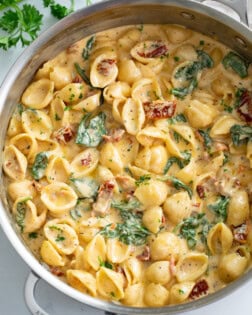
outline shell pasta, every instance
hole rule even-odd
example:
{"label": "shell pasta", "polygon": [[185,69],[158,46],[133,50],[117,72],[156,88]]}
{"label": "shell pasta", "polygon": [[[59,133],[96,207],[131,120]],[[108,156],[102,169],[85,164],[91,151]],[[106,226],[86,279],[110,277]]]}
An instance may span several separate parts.
{"label": "shell pasta", "polygon": [[251,267],[252,237],[251,207],[252,193],[252,68],[248,61],[214,39],[180,26],[166,24],[126,26],[101,32],[80,40],[41,67],[26,88],[10,120],[3,153],[3,168],[10,207],[17,228],[36,257],[54,274],[82,293],[129,306],[144,307],[158,307],[189,302],[219,290],[245,273]]}

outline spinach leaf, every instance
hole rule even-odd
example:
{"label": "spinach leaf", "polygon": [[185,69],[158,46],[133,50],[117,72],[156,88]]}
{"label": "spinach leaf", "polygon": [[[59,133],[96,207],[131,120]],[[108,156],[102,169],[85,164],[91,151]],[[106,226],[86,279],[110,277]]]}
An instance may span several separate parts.
{"label": "spinach leaf", "polygon": [[210,224],[205,216],[205,213],[196,213],[185,219],[175,227],[174,232],[175,232],[179,231],[179,236],[185,239],[187,242],[188,247],[191,249],[195,248],[198,239],[198,235],[202,237],[200,238],[202,242],[202,243],[206,244],[206,241],[208,233],[211,227],[211,224]]}
{"label": "spinach leaf", "polygon": [[106,134],[105,123],[106,115],[102,112],[95,116],[94,118],[90,119],[91,114],[87,114],[85,115],[80,123],[78,130],[76,139],[76,143],[79,144],[84,145],[88,147],[96,147],[99,145],[103,138],[102,136]]}
{"label": "spinach leaf", "polygon": [[211,205],[208,205],[208,208],[214,212],[218,219],[224,222],[226,221],[227,217],[227,210],[229,203],[230,199],[229,197],[221,196],[220,197],[217,201],[217,202]]}
{"label": "spinach leaf", "polygon": [[82,56],[84,60],[88,60],[92,49],[95,43],[95,36],[91,36],[88,40],[84,49],[83,48]]}
{"label": "spinach leaf", "polygon": [[167,181],[171,182],[173,184],[174,188],[178,190],[182,189],[186,190],[191,199],[193,194],[191,188],[185,184],[177,178],[175,176],[165,175],[163,176],[161,176],[157,177],[158,180],[166,182]]}
{"label": "spinach leaf", "polygon": [[184,156],[184,161],[176,157],[173,157],[169,158],[164,168],[163,172],[164,176],[169,170],[171,166],[175,163],[177,164],[180,169],[181,169],[187,165],[190,161],[191,157],[191,153],[187,151],[183,151],[185,152],[182,152],[183,158]]}
{"label": "spinach leaf", "polygon": [[183,115],[185,114],[180,113],[182,114],[179,114],[173,117],[168,119],[168,123],[172,125],[177,123],[178,122],[187,122],[187,120],[185,116]]}
{"label": "spinach leaf", "polygon": [[98,183],[96,181],[89,177],[85,177],[81,178],[70,178],[71,186],[73,187],[77,194],[79,198],[89,198],[96,197],[99,187]]}
{"label": "spinach leaf", "polygon": [[71,217],[76,221],[77,221],[83,216],[83,212],[90,211],[92,209],[91,205],[93,201],[93,199],[89,199],[85,198],[87,199],[78,199],[78,200],[74,209],[71,209],[70,212],[69,211]]}
{"label": "spinach leaf", "polygon": [[22,234],[25,227],[25,226],[24,222],[26,213],[26,203],[27,201],[32,199],[31,197],[27,197],[22,200],[21,200],[17,203],[17,207],[16,209],[17,211],[15,215],[15,219],[18,226],[20,227],[21,232]]}
{"label": "spinach leaf", "polygon": [[141,203],[135,198],[131,198],[131,199],[127,201],[125,200],[121,201],[117,201],[113,200],[111,204],[111,208],[112,207],[119,210],[124,211],[122,210],[129,211],[136,210],[141,208]]}
{"label": "spinach leaf", "polygon": [[252,126],[243,125],[245,126],[237,125],[233,125],[230,129],[231,137],[234,144],[234,145],[238,146],[252,140]]}
{"label": "spinach leaf", "polygon": [[35,160],[32,166],[31,172],[34,179],[37,180],[41,179],[45,174],[45,171],[47,167],[49,161],[48,154],[49,156],[48,152],[41,152],[36,155]]}
{"label": "spinach leaf", "polygon": [[210,150],[212,145],[213,141],[209,134],[210,129],[209,131],[209,129],[205,130],[198,129],[200,130],[198,130],[199,133],[202,137],[204,141],[204,146],[209,150]]}
{"label": "spinach leaf", "polygon": [[181,79],[184,81],[189,81],[193,79],[197,76],[198,73],[201,68],[201,66],[200,62],[199,62],[195,61],[197,62],[192,62],[189,64],[178,69],[178,70],[175,74],[175,78],[177,79]]}
{"label": "spinach leaf", "polygon": [[114,224],[109,224],[103,228],[103,230],[99,233],[107,238],[117,238],[123,243],[129,245],[131,244],[136,246],[140,246],[145,244],[150,233],[142,224],[142,215],[134,213],[133,211],[127,210],[127,202],[126,204],[126,208],[122,208],[118,211],[120,211],[120,215],[124,223],[117,223],[114,227]]}
{"label": "spinach leaf", "polygon": [[231,68],[242,78],[244,78],[248,76],[248,69],[249,63],[240,56],[237,54],[231,51],[226,55],[222,61],[222,63],[225,68],[225,69],[230,68]]}
{"label": "spinach leaf", "polygon": [[98,257],[99,265],[102,267],[104,267],[112,270],[113,269],[113,265],[107,261],[103,261],[100,257],[99,255]]}
{"label": "spinach leaf", "polygon": [[190,83],[188,87],[178,88],[173,88],[171,91],[171,93],[179,98],[183,99],[185,96],[189,94],[197,87],[198,83],[196,78],[193,78]]}
{"label": "spinach leaf", "polygon": [[91,83],[87,75],[86,74],[84,69],[82,69],[78,63],[74,63],[75,68],[77,72],[86,84],[87,84],[92,87]]}
{"label": "spinach leaf", "polygon": [[201,69],[208,68],[212,68],[214,64],[212,58],[203,50],[197,50],[198,59],[200,64]]}

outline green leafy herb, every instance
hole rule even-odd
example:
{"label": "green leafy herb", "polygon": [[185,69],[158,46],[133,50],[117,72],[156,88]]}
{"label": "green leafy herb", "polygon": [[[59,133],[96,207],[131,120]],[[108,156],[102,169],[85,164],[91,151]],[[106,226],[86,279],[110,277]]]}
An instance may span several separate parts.
{"label": "green leafy herb", "polygon": [[88,60],[90,55],[91,51],[92,50],[95,43],[95,36],[91,36],[87,41],[85,48],[84,48],[82,53],[82,57],[84,60]]}
{"label": "green leafy herb", "polygon": [[40,179],[44,176],[45,172],[47,166],[49,161],[48,156],[48,152],[41,152],[36,155],[35,160],[32,166],[31,172],[34,179],[38,180]]}
{"label": "green leafy herb", "polygon": [[169,158],[164,168],[163,173],[164,174],[166,174],[169,170],[171,166],[175,163],[177,164],[180,169],[181,169],[187,165],[190,161],[191,157],[191,153],[188,151],[184,151],[183,153],[184,161],[176,157],[173,157]]}
{"label": "green leafy herb", "polygon": [[172,94],[180,98],[184,98],[186,95],[191,93],[197,86],[198,85],[197,78],[198,73],[205,68],[211,68],[213,65],[213,61],[211,58],[205,51],[201,50],[197,50],[198,60],[191,63],[178,69],[178,70],[175,74],[175,78],[183,80],[188,82],[188,86],[180,88],[173,88],[171,91]]}
{"label": "green leafy herb", "polygon": [[42,19],[43,15],[33,6],[29,4],[24,4],[22,8],[17,5],[20,1],[8,0],[10,1],[5,0],[0,6],[1,10],[9,8],[4,12],[0,20],[0,28],[7,34],[0,37],[0,47],[6,50],[12,46],[16,46],[17,42],[21,42],[22,46],[29,45],[37,36],[37,34],[40,29],[42,23]]}
{"label": "green leafy herb", "polygon": [[92,86],[90,81],[87,75],[86,74],[84,69],[82,69],[78,63],[74,63],[75,68],[77,72],[83,80],[86,83],[90,86]]}
{"label": "green leafy herb", "polygon": [[233,125],[230,130],[232,141],[234,144],[234,145],[238,146],[244,144],[245,144],[252,139],[252,126],[243,125],[245,126],[237,125]]}
{"label": "green leafy herb", "polygon": [[88,147],[96,147],[99,145],[103,138],[102,136],[106,134],[105,123],[106,115],[102,112],[90,120],[91,114],[87,114],[85,115],[80,123],[78,130],[76,139],[76,143],[79,144],[84,145]]}
{"label": "green leafy herb", "polygon": [[27,201],[33,199],[30,197],[26,197],[18,202],[17,204],[15,218],[17,224],[20,228],[22,234],[25,227],[25,223],[24,223],[26,212],[26,205]]}
{"label": "green leafy herb", "polygon": [[31,239],[36,239],[38,237],[38,233],[36,232],[32,232],[28,234],[28,237]]}
{"label": "green leafy herb", "polygon": [[172,125],[177,123],[178,122],[187,122],[187,120],[185,116],[183,115],[185,114],[180,113],[182,114],[179,114],[171,118],[167,119],[169,124],[170,124]]}
{"label": "green leafy herb", "polygon": [[57,242],[61,242],[65,240],[65,237],[59,234],[58,234],[55,240]]}
{"label": "green leafy herb", "polygon": [[52,15],[55,17],[59,19],[61,19],[68,15],[74,11],[74,0],[70,0],[70,8],[68,8],[55,2],[54,0],[43,0],[44,7],[49,7]]}
{"label": "green leafy herb", "polygon": [[129,200],[117,201],[113,200],[111,204],[111,208],[112,207],[119,210],[124,211],[122,210],[129,211],[136,210],[141,208],[141,204],[136,198],[132,198]]}
{"label": "green leafy herb", "polygon": [[217,219],[221,220],[221,221],[225,222],[227,218],[227,209],[229,204],[230,198],[225,196],[220,196],[220,197],[217,201],[217,202],[211,205],[208,205],[208,208],[214,212],[217,217]]}
{"label": "green leafy herb", "polygon": [[178,62],[180,59],[178,56],[174,56],[174,61]]}
{"label": "green leafy herb", "polygon": [[240,56],[237,54],[231,51],[226,55],[222,61],[222,63],[225,68],[226,69],[231,68],[242,78],[244,78],[248,76],[248,69],[249,63]]}
{"label": "green leafy herb", "polygon": [[103,261],[100,257],[99,255],[98,257],[99,265],[102,267],[104,267],[112,270],[113,269],[113,265],[107,261]]}
{"label": "green leafy herb", "polygon": [[25,110],[22,104],[19,103],[17,106],[18,113],[21,117],[22,114]]}
{"label": "green leafy herb", "polygon": [[200,40],[199,44],[201,45],[199,46],[203,46],[205,43],[205,41],[204,40]]}
{"label": "green leafy herb", "polygon": [[77,193],[79,198],[89,198],[96,197],[99,187],[98,183],[93,179],[89,177],[84,177],[82,178],[70,178],[71,185]]}
{"label": "green leafy herb", "polygon": [[151,176],[150,174],[147,174],[140,176],[139,179],[135,181],[135,185],[138,187],[141,185],[148,185],[150,180],[151,180]]}
{"label": "green leafy herb", "polygon": [[172,183],[174,187],[174,188],[178,190],[183,189],[188,192],[189,197],[192,198],[192,191],[190,187],[185,184],[177,178],[175,176],[163,175],[165,176],[161,176],[157,177],[158,180],[163,181],[168,181]]}
{"label": "green leafy herb", "polygon": [[142,224],[142,214],[137,214],[132,211],[127,210],[127,205],[125,209],[120,209],[119,212],[122,219],[124,223],[117,223],[116,225],[112,224],[109,224],[103,228],[103,229],[100,233],[107,238],[117,238],[123,243],[128,245],[132,244],[133,245],[140,246],[145,244],[150,233]]}
{"label": "green leafy herb", "polygon": [[86,6],[88,6],[92,4],[92,0],[86,0]]}
{"label": "green leafy herb", "polygon": [[233,107],[228,105],[228,103],[227,105],[223,99],[222,99],[220,104],[223,106],[224,110],[225,111],[229,113],[232,113],[233,109]]}
{"label": "green leafy herb", "polygon": [[204,141],[204,146],[209,150],[210,150],[213,142],[211,136],[210,138],[209,131],[211,130],[207,129],[208,130],[203,130],[199,129],[198,131],[199,133],[202,137]]}
{"label": "green leafy herb", "polygon": [[55,121],[60,121],[62,119],[60,117],[56,112],[54,117]]}
{"label": "green leafy herb", "polygon": [[51,230],[60,231],[58,232],[63,232],[63,230],[59,227],[55,225],[49,226],[49,229]]}
{"label": "green leafy herb", "polygon": [[202,243],[206,243],[207,236],[209,231],[211,227],[211,224],[210,224],[205,216],[205,213],[196,213],[191,216],[187,218],[183,219],[183,221],[176,226],[174,232],[179,232],[179,236],[180,236],[186,240],[187,242],[188,247],[191,249],[195,248],[198,238],[199,235],[202,242]]}

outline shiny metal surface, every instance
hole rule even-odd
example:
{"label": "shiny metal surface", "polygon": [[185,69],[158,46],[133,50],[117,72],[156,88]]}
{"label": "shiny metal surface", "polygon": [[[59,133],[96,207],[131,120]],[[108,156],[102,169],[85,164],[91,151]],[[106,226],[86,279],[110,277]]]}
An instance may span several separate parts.
{"label": "shiny metal surface", "polygon": [[[252,33],[248,27],[217,11],[195,1],[187,0],[115,0],[106,1],[79,11],[56,24],[38,38],[31,46],[27,48],[11,69],[0,89],[0,139],[1,153],[4,144],[4,140],[9,119],[20,96],[38,68],[46,61],[52,58],[75,41],[89,35],[106,29],[124,25],[147,23],[172,23],[181,24],[214,37],[243,55],[252,62]],[[0,221],[4,231],[17,252],[38,275],[59,290],[77,300],[97,308],[120,314],[172,314],[206,305],[224,296],[239,286],[251,277],[252,270],[223,289],[202,299],[181,305],[158,308],[146,308],[142,309],[123,306],[101,300],[82,294],[55,277],[40,264],[31,253],[23,242],[12,220],[8,206],[2,175],[0,191],[2,203],[0,207]]]}

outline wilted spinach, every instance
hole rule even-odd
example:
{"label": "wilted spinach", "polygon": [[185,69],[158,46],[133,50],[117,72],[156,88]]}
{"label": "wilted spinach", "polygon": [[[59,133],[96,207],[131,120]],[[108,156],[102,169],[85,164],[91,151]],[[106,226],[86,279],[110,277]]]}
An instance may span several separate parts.
{"label": "wilted spinach", "polygon": [[41,152],[36,155],[35,160],[32,166],[31,172],[34,179],[37,180],[41,179],[45,174],[45,171],[49,161],[48,154],[49,156],[48,152]]}
{"label": "wilted spinach", "polygon": [[225,68],[225,69],[230,68],[231,68],[242,78],[244,78],[248,76],[248,69],[249,63],[240,56],[237,54],[231,51],[223,58],[222,63]]}

